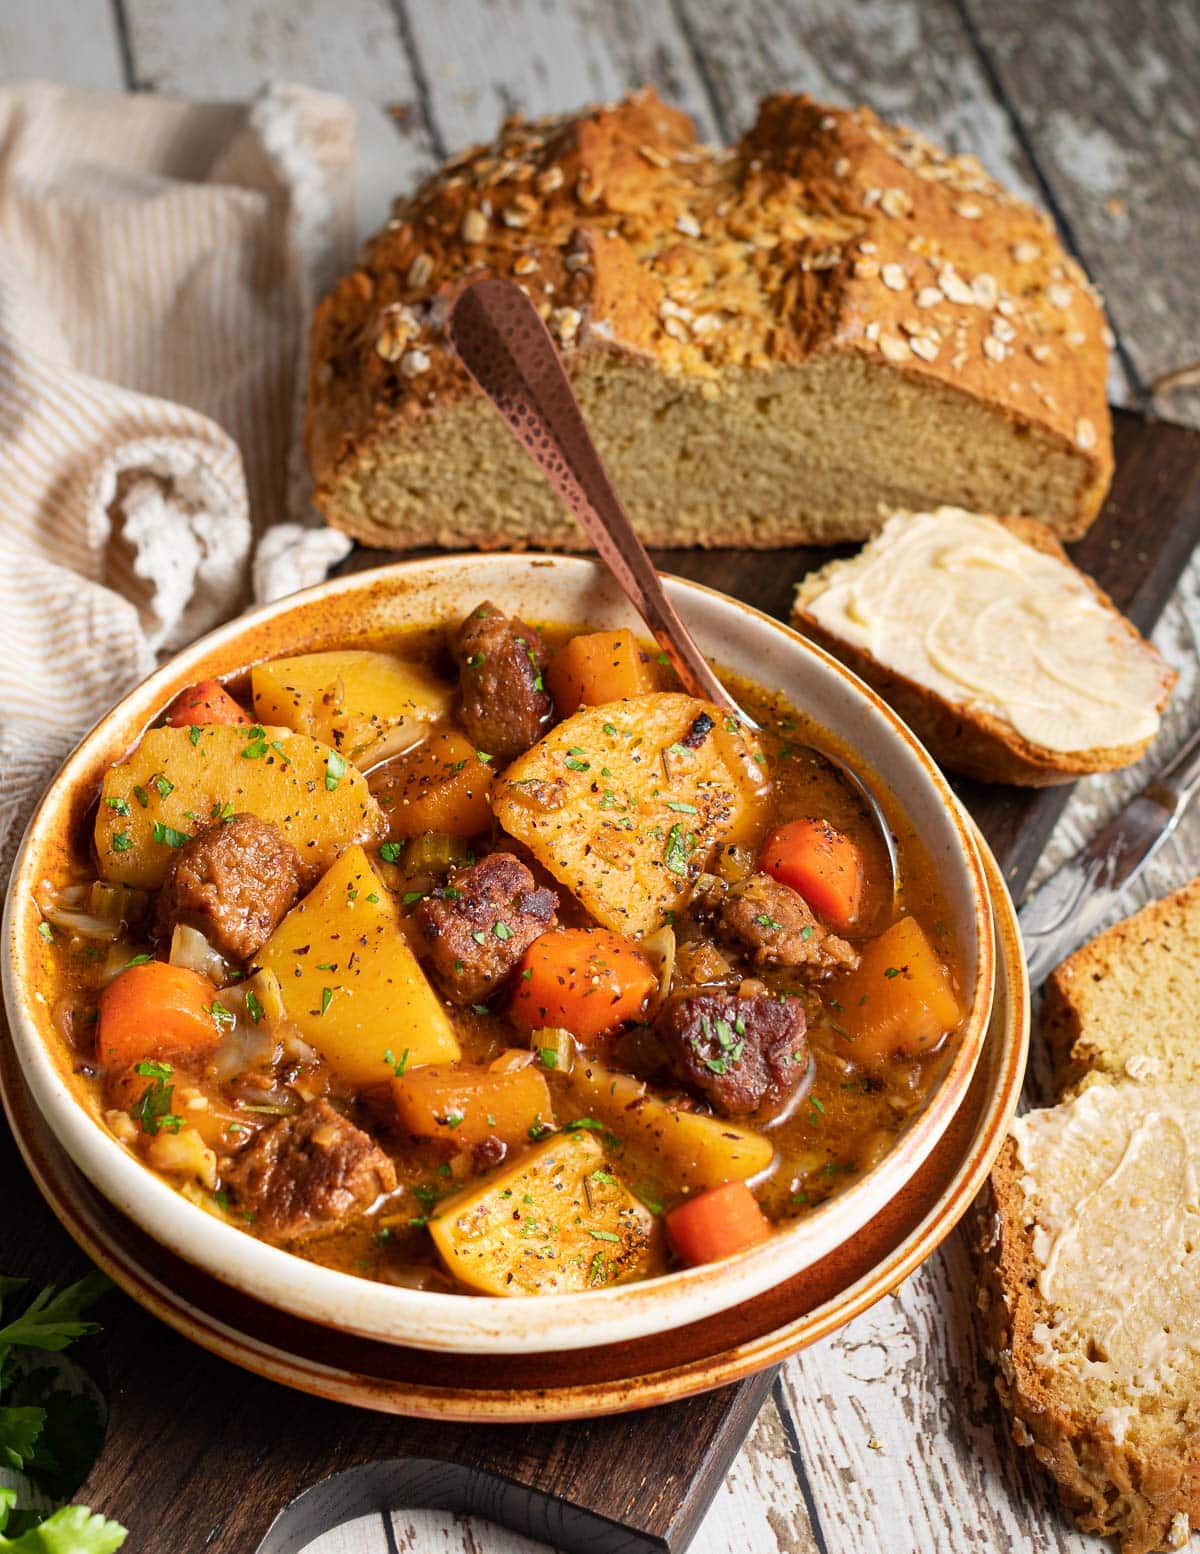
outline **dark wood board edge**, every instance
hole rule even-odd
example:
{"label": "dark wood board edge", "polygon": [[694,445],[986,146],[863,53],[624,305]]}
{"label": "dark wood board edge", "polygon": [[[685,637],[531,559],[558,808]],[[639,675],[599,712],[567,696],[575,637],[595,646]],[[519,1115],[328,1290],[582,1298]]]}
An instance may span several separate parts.
{"label": "dark wood board edge", "polygon": [[[301,1395],[248,1375],[192,1345],[122,1296],[111,1296],[103,1308],[111,1421],[105,1448],[79,1496],[129,1525],[133,1551],[285,1554],[361,1511],[407,1505],[473,1511],[572,1554],[683,1554],[773,1382],[774,1372],[663,1409],[583,1422],[529,1427],[431,1423],[357,1410]],[[1073,553],[1144,630],[1152,626],[1200,534],[1200,437],[1185,429],[1116,412],[1118,476],[1104,516]],[[7,1184],[0,1267],[59,1283],[85,1269],[85,1261],[36,1193],[5,1127],[0,1134],[0,1180]],[[962,784],[960,791],[995,849],[1013,889],[1019,892],[1069,794],[1068,788],[1023,793]],[[787,616],[793,582],[826,554],[799,550],[781,553],[664,552],[659,565],[751,599],[781,619]],[[341,570],[356,570],[392,559],[385,553],[355,552]]]}

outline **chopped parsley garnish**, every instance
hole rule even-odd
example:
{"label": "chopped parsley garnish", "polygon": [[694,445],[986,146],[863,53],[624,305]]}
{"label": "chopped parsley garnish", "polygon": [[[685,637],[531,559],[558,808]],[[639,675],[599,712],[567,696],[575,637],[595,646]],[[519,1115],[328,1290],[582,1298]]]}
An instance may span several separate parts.
{"label": "chopped parsley garnish", "polygon": [[564,763],[568,770],[582,772],[590,770],[590,762],[579,759],[573,756],[568,756]]}
{"label": "chopped parsley garnish", "polygon": [[155,822],[153,829],[153,839],[155,843],[166,845],[172,848],[179,848],[192,839],[191,835],[159,822]]}
{"label": "chopped parsley garnish", "polygon": [[493,760],[493,756],[489,753],[480,750],[476,750],[475,754],[480,761],[484,763],[489,763]]}
{"label": "chopped parsley garnish", "polygon": [[126,962],[122,969],[127,969],[148,963],[154,958],[149,953],[139,953]]}
{"label": "chopped parsley garnish", "polygon": [[139,785],[135,785],[132,791],[134,796],[140,807],[144,808],[148,806],[149,800],[149,796],[145,788]]}
{"label": "chopped parsley garnish", "polygon": [[234,813],[232,804],[227,801],[223,805],[218,802],[212,806],[211,815],[212,820],[227,823],[233,819]]}
{"label": "chopped parsley garnish", "polygon": [[324,1015],[330,1006],[333,996],[333,990],[328,987],[324,987],[321,994],[320,1015]]}
{"label": "chopped parsley garnish", "polygon": [[550,1070],[555,1070],[558,1066],[558,1053],[556,1049],[552,1047],[544,1047],[540,1048],[541,1061],[544,1067]]}
{"label": "chopped parsley garnish", "polygon": [[47,921],[42,921],[38,927],[38,934],[48,943],[54,943],[54,937],[52,925]]}
{"label": "chopped parsley garnish", "polygon": [[604,1230],[589,1229],[589,1234],[591,1238],[603,1241],[620,1244],[620,1236],[610,1231]]}
{"label": "chopped parsley garnish", "polygon": [[471,655],[467,661],[468,668],[477,668],[483,665],[485,661],[485,654],[478,652]]}
{"label": "chopped parsley garnish", "polygon": [[193,747],[198,746],[201,736],[201,727],[197,725],[191,725],[189,729],[189,740]]}
{"label": "chopped parsley garnish", "polygon": [[214,1022],[218,1027],[227,1026],[231,1028],[235,1025],[236,1019],[232,1011],[218,1001],[214,999],[208,1009]]}
{"label": "chopped parsley garnish", "polygon": [[812,925],[805,925],[801,931],[801,936],[802,940],[807,941],[811,939],[813,934],[813,929]]}
{"label": "chopped parsley garnish", "polygon": [[402,896],[402,904],[407,905],[413,904],[425,898],[427,892],[416,890],[405,892]]}
{"label": "chopped parsley garnish", "polygon": [[447,1114],[444,1118],[437,1119],[452,1131],[458,1127],[464,1120],[464,1114],[460,1112],[452,1112]]}
{"label": "chopped parsley garnish", "polygon": [[130,1111],[131,1116],[139,1125],[144,1133],[154,1136],[161,1131],[176,1133],[183,1127],[183,1119],[170,1111],[175,1086],[167,1082],[173,1073],[172,1065],[161,1062],[143,1061],[135,1064],[135,1073],[152,1080]]}
{"label": "chopped parsley garnish", "polygon": [[174,790],[174,784],[169,781],[166,777],[160,774],[155,776],[152,780],[152,783],[158,793],[160,798],[165,800]]}
{"label": "chopped parsley garnish", "polygon": [[133,845],[133,840],[131,836],[127,831],[114,833],[112,837],[112,850],[115,852],[123,852],[131,849]]}
{"label": "chopped parsley garnish", "polygon": [[899,968],[893,967],[887,967],[884,972],[885,977],[890,979],[894,978],[900,974]]}
{"label": "chopped parsley garnish", "polygon": [[494,926],[493,930],[494,936],[502,941],[507,940],[512,937],[512,930],[508,925],[502,922],[497,922]]}
{"label": "chopped parsley garnish", "polygon": [[379,854],[382,860],[388,863],[396,863],[399,859],[401,852],[401,844],[389,841],[382,844],[379,849]]}
{"label": "chopped parsley garnish", "polygon": [[395,1076],[400,1077],[405,1073],[410,1055],[410,1048],[405,1048],[400,1058],[396,1059],[392,1048],[387,1048],[383,1053],[384,1060],[392,1069]]}
{"label": "chopped parsley garnish", "polygon": [[269,743],[265,735],[265,730],[260,726],[256,725],[249,730],[248,737],[250,743],[241,750],[241,757],[248,759],[258,759],[265,756],[269,747]]}
{"label": "chopped parsley garnish", "polygon": [[330,750],[327,756],[325,767],[325,786],[328,791],[335,791],[346,771],[346,760],[334,750]]}
{"label": "chopped parsley garnish", "polygon": [[781,930],[784,926],[780,921],[775,919],[767,913],[760,913],[755,916],[754,920],[757,925],[767,929],[772,932]]}
{"label": "chopped parsley garnish", "polygon": [[488,1015],[492,1012],[486,1004],[473,1004],[471,1007],[473,1012],[479,1015]]}
{"label": "chopped parsley garnish", "polygon": [[131,812],[128,802],[122,798],[106,797],[104,801],[107,806],[123,817],[128,817]]}
{"label": "chopped parsley garnish", "polygon": [[688,871],[688,858],[689,848],[682,825],[677,823],[670,830],[664,855],[664,862],[667,869],[677,875],[686,876]]}
{"label": "chopped parsley garnish", "polygon": [[695,805],[681,801],[668,801],[667,808],[672,811],[680,813],[693,814],[697,814],[698,810]]}
{"label": "chopped parsley garnish", "polygon": [[246,988],[245,999],[246,1008],[252,1023],[256,1024],[260,1022],[264,1012],[262,1004],[252,989]]}
{"label": "chopped parsley garnish", "polygon": [[611,737],[617,735],[617,729],[612,723],[604,723],[602,727],[604,734]]}

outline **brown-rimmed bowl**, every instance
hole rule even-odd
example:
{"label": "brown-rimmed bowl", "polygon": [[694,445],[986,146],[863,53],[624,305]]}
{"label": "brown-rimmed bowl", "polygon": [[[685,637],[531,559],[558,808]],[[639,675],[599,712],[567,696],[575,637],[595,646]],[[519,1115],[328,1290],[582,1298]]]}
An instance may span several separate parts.
{"label": "brown-rimmed bowl", "polygon": [[458,620],[481,598],[532,621],[605,627],[637,624],[624,598],[598,563],[579,558],[498,554],[436,557],[335,580],[252,612],[192,645],[135,689],[98,723],[65,764],[30,822],[11,880],[4,920],[3,994],[22,1074],[44,1119],[76,1165],[115,1206],[171,1251],[261,1302],[330,1328],[419,1349],[511,1354],[617,1344],[713,1316],[793,1278],[861,1233],[913,1176],[937,1144],[966,1096],[988,1027],[995,985],[994,944],[987,881],[971,826],[929,755],[883,702],[830,656],[754,608],[694,583],[670,578],[667,589],[706,653],[721,666],[782,693],[856,756],[877,792],[908,818],[939,872],[960,952],[967,1019],[927,1103],[877,1165],[834,1198],[752,1250],[721,1262],[607,1290],[525,1299],[472,1297],[398,1288],[323,1267],[253,1238],[189,1202],[143,1165],[109,1133],[84,1087],[71,1074],[72,1059],[52,1022],[50,950],[41,938],[34,891],[40,880],[61,878],[104,774],[179,690],[201,678],[228,676],[262,659],[368,641],[414,626]]}

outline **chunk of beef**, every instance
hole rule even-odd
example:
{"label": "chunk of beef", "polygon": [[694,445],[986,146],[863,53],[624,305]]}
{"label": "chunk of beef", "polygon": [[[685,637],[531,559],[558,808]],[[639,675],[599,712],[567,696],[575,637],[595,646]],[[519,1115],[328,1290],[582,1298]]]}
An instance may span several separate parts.
{"label": "chunk of beef", "polygon": [[423,900],[415,915],[425,955],[449,999],[463,1005],[483,1002],[514,969],[530,943],[555,924],[557,900],[554,890],[538,887],[530,870],[511,853],[498,852],[448,877],[446,887]]}
{"label": "chunk of beef", "polygon": [[509,761],[535,743],[553,718],[553,702],[544,688],[542,677],[547,657],[541,634],[520,620],[509,618],[488,602],[473,610],[459,629],[456,650],[460,671],[459,721],[475,746],[501,762]]}
{"label": "chunk of beef", "polygon": [[294,1116],[282,1117],[264,1129],[223,1173],[222,1184],[240,1212],[254,1215],[255,1225],[272,1239],[283,1242],[306,1239],[335,1230],[349,1218],[368,1209],[380,1195],[395,1190],[396,1174],[393,1162],[371,1138],[321,1098]]}
{"label": "chunk of beef", "polygon": [[806,1035],[806,1013],[801,999],[741,995],[731,992],[702,992],[677,995],[665,1001],[653,1028],[667,1054],[671,1070],[680,1081],[707,1099],[720,1115],[737,1118],[755,1112],[778,1113],[796,1093],[812,1084],[812,1065]]}
{"label": "chunk of beef", "polygon": [[205,824],[174,853],[157,903],[156,936],[168,939],[177,922],[196,927],[228,959],[245,962],[255,955],[310,881],[310,874],[296,850],[275,824],[244,812],[227,821]]}
{"label": "chunk of beef", "polygon": [[747,953],[756,967],[810,967],[819,971],[854,968],[860,959],[852,946],[823,927],[799,893],[763,873],[756,873],[727,892],[716,914],[715,926],[722,941]]}

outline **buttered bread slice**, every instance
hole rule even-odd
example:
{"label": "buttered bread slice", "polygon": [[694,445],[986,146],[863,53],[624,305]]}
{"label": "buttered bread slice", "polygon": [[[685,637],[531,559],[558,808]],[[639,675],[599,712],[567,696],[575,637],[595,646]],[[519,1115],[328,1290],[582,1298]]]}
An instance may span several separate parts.
{"label": "buttered bread slice", "polygon": [[831,651],[883,695],[947,768],[984,781],[1046,785],[1129,764],[1141,755],[1154,735],[1177,675],[1092,581],[1072,565],[1051,531],[1035,520],[984,516],[948,506],[927,512],[895,514],[857,556],[834,562],[803,579],[797,589],[793,623]]}
{"label": "buttered bread slice", "polygon": [[1067,1103],[1019,1118],[993,1172],[981,1308],[997,1368],[997,1388],[1013,1419],[1014,1434],[1052,1472],[1084,1531],[1120,1535],[1122,1554],[1181,1547],[1200,1506],[1200,1084],[1095,1084]]}

